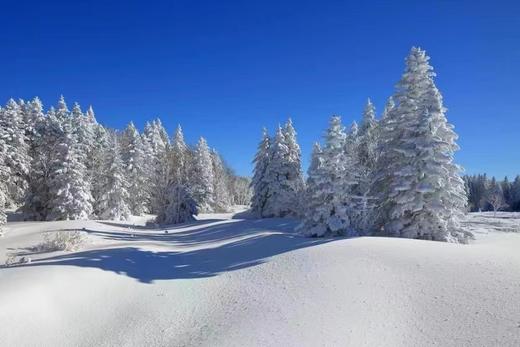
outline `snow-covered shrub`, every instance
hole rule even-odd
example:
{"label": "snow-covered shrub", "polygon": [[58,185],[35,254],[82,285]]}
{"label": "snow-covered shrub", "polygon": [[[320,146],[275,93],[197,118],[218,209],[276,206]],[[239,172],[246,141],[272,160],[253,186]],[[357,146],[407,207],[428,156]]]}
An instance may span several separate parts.
{"label": "snow-covered shrub", "polygon": [[48,232],[43,235],[43,242],[39,244],[36,248],[37,251],[51,252],[54,251],[75,251],[79,249],[86,241],[86,237],[85,233],[77,230],[72,231],[68,230],[63,231],[53,232]]}
{"label": "snow-covered shrub", "polygon": [[169,187],[166,198],[167,201],[163,208],[159,213],[157,217],[156,222],[160,224],[177,224],[195,220],[194,215],[198,214],[197,204],[189,191],[182,185],[175,184]]}

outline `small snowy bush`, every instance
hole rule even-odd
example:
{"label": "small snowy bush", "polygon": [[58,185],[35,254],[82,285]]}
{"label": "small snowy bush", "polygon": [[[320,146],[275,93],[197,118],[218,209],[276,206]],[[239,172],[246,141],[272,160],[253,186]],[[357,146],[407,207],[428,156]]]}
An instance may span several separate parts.
{"label": "small snowy bush", "polygon": [[59,231],[57,232],[48,232],[44,234],[43,238],[43,242],[36,247],[36,251],[45,251],[49,252],[56,251],[73,251],[77,250],[84,244],[86,240],[86,236],[84,232],[76,231]]}

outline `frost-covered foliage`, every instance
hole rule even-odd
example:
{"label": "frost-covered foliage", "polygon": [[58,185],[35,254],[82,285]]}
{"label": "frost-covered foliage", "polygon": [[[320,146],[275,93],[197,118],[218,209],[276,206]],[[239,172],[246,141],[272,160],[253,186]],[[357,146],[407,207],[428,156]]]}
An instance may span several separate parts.
{"label": "frost-covered foliage", "polygon": [[216,212],[228,212],[232,204],[232,196],[229,187],[230,181],[229,183],[230,176],[227,171],[222,158],[214,148],[211,153],[213,176],[213,192],[214,196],[213,203],[213,210]]}
{"label": "frost-covered foliage", "polygon": [[305,236],[330,236],[351,234],[351,217],[354,211],[354,203],[353,198],[354,188],[357,183],[356,174],[354,168],[355,160],[347,149],[349,141],[355,137],[356,133],[350,133],[348,137],[344,130],[340,117],[335,116],[330,119],[330,125],[325,136],[325,145],[322,150],[319,146],[315,146],[309,172],[306,200],[307,204],[304,215],[304,219],[299,228]]}
{"label": "frost-covered foliage", "polygon": [[[354,122],[348,135],[343,132],[339,117],[333,117],[322,149],[315,147],[307,184],[305,217],[300,227],[303,234],[312,236],[372,234],[453,242],[464,242],[471,236],[462,231],[458,221],[465,210],[467,199],[463,180],[460,176],[461,168],[454,163],[453,155],[458,149],[456,142],[457,136],[446,118],[442,98],[433,80],[435,75],[424,51],[414,47],[406,60],[406,68],[395,95],[389,99],[379,122],[375,119],[375,108],[369,99],[365,108],[360,128]],[[497,184],[492,195],[494,204],[502,205],[500,197],[504,195]]]}
{"label": "frost-covered foliage", "polygon": [[201,212],[205,213],[212,212],[215,203],[213,165],[210,150],[205,139],[201,137],[198,142],[194,151],[192,165],[191,169],[190,186],[193,197],[197,203]]}
{"label": "frost-covered foliage", "polygon": [[52,232],[46,232],[43,236],[43,242],[39,244],[35,247],[35,251],[42,252],[67,251],[76,251],[80,249],[82,245],[86,242],[87,238],[85,233],[80,231],[74,230],[73,231],[67,230]]}
{"label": "frost-covered foliage", "polygon": [[163,208],[159,213],[155,221],[160,224],[175,224],[188,222],[194,220],[194,215],[198,215],[197,203],[192,196],[189,189],[182,185],[178,184],[173,184],[167,189],[166,199],[166,203]]}
{"label": "frost-covered foliage", "polygon": [[298,216],[301,212],[303,205],[301,201],[301,197],[304,191],[304,182],[301,167],[301,151],[296,139],[296,132],[290,118],[283,128],[279,126],[274,138],[270,138],[265,128],[254,159],[254,172],[251,185],[253,191],[251,209],[254,214],[260,217],[275,217]]}
{"label": "frost-covered foliage", "polygon": [[253,161],[254,165],[253,177],[251,183],[251,187],[253,191],[253,195],[251,199],[251,208],[252,212],[261,217],[264,215],[264,211],[269,197],[269,183],[266,175],[270,160],[270,150],[271,140],[266,128],[263,128],[262,138],[258,146],[257,152]]}
{"label": "frost-covered foliage", "polygon": [[[26,219],[45,220],[85,219],[92,217],[110,219],[126,219],[130,212],[137,215],[147,212],[156,213],[164,209],[168,187],[174,184],[181,184],[192,193],[210,192],[204,196],[206,210],[228,211],[238,194],[242,203],[248,203],[247,190],[241,189],[240,180],[225,163],[220,155],[212,156],[206,143],[205,164],[196,161],[195,151],[186,144],[179,125],[171,144],[167,133],[159,118],[148,123],[141,134],[132,123],[122,132],[106,128],[97,122],[92,106],[85,113],[76,102],[70,111],[62,95],[55,108],[51,106],[46,113],[38,97],[29,102],[9,100],[5,107],[0,107],[0,224],[5,223],[5,208],[17,206],[23,202],[22,210]],[[194,167],[205,175],[194,176]],[[214,176],[218,179],[206,179]]]}
{"label": "frost-covered foliage", "polygon": [[124,174],[124,168],[120,153],[119,143],[116,136],[111,136],[109,142],[109,147],[106,148],[103,162],[101,168],[100,184],[101,192],[97,205],[97,214],[98,218],[108,220],[127,220],[131,214],[130,209],[127,203],[129,200],[129,194],[127,190],[128,183]]}
{"label": "frost-covered foliage", "polygon": [[143,139],[147,163],[149,182],[149,194],[150,200],[148,206],[148,210],[153,213],[157,212],[165,202],[165,194],[168,183],[168,163],[169,141],[164,128],[160,120],[156,119],[151,123],[147,123],[144,130]]}
{"label": "frost-covered foliage", "polygon": [[465,208],[467,200],[463,182],[459,174],[462,169],[453,162],[453,154],[458,148],[456,142],[457,136],[453,130],[453,126],[447,122],[441,96],[433,81],[434,74],[424,50],[413,48],[406,60],[406,67],[395,96],[396,106],[386,117],[381,130],[382,142],[381,153],[375,174],[375,182],[374,187],[379,199],[379,221],[385,235],[443,241],[463,242],[467,236],[460,229],[458,221]]}
{"label": "frost-covered foliage", "polygon": [[30,168],[30,150],[29,139],[26,133],[26,126],[22,107],[11,98],[5,107],[0,109],[0,128],[3,128],[2,133],[6,153],[5,154],[4,163],[10,170],[10,177],[7,183],[7,190],[6,203],[10,206],[15,206],[22,202],[26,190],[28,186],[28,176]]}
{"label": "frost-covered foliage", "polygon": [[74,131],[72,117],[68,111],[65,101],[61,97],[58,110],[51,109],[46,117],[35,124],[35,130],[38,135],[34,147],[34,153],[30,177],[30,186],[26,196],[24,208],[27,217],[38,220],[53,220],[86,219],[92,214],[92,198],[84,164],[82,148]]}
{"label": "frost-covered foliage", "polygon": [[124,174],[128,183],[129,197],[127,202],[133,215],[141,215],[147,211],[147,204],[149,197],[148,183],[150,178],[147,174],[146,170],[150,168],[146,166],[146,161],[143,140],[134,124],[131,122],[124,131],[121,136],[121,155],[124,166]]}

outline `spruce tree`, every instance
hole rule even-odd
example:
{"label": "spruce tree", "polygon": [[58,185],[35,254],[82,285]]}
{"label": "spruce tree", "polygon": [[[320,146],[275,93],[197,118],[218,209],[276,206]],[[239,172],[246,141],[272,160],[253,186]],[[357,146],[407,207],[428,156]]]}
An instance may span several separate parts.
{"label": "spruce tree", "polygon": [[201,137],[195,148],[190,181],[190,186],[191,192],[201,212],[205,213],[209,213],[213,211],[214,199],[214,180],[211,155],[208,145],[205,139]]}
{"label": "spruce tree", "polygon": [[184,137],[182,129],[180,125],[178,125],[175,132],[170,148],[168,161],[169,163],[168,167],[169,173],[168,172],[169,185],[175,184],[180,185],[187,186],[189,177],[191,157],[190,156],[190,150],[184,141]]}
{"label": "spruce tree", "polygon": [[262,134],[262,138],[258,146],[257,152],[253,161],[254,165],[253,177],[250,185],[253,191],[253,195],[251,199],[251,210],[256,216],[262,217],[269,197],[269,183],[266,176],[270,160],[270,146],[271,140],[266,128],[264,128]]}
{"label": "spruce tree", "polygon": [[385,234],[402,237],[458,242],[463,242],[467,236],[459,227],[459,219],[464,210],[467,200],[463,182],[459,174],[461,168],[453,162],[453,154],[458,148],[455,142],[457,138],[452,125],[447,122],[441,96],[433,81],[434,74],[424,51],[413,47],[406,61],[406,68],[397,90],[395,98],[397,105],[387,118],[383,127],[382,156],[379,161],[375,176],[374,186],[379,188],[381,219]]}
{"label": "spruce tree", "polygon": [[232,204],[232,198],[230,192],[228,188],[229,186],[228,182],[230,179],[228,172],[226,169],[222,158],[216,150],[212,149],[211,154],[213,174],[213,189],[214,195],[213,208],[214,212],[229,212]]}
{"label": "spruce tree", "polygon": [[7,182],[7,194],[6,198],[8,206],[16,206],[22,202],[26,191],[28,187],[28,177],[30,169],[30,163],[31,161],[29,140],[26,133],[26,126],[21,107],[11,98],[5,107],[0,110],[0,128],[3,128],[5,146],[7,151],[5,160],[5,164],[10,168],[10,178]]}
{"label": "spruce tree", "polygon": [[142,139],[138,131],[131,121],[121,136],[121,155],[123,162],[125,175],[129,184],[127,188],[129,193],[128,204],[133,215],[141,215],[146,212],[147,201],[149,201],[148,187],[148,178],[146,174],[145,160],[145,156]]}
{"label": "spruce tree", "polygon": [[116,136],[109,136],[109,146],[105,148],[105,153],[102,165],[99,169],[102,173],[101,180],[101,192],[97,206],[97,214],[100,219],[113,220],[127,220],[131,214],[130,209],[127,203],[129,200],[129,194],[127,190],[128,185],[124,173],[124,168],[120,153],[119,142]]}

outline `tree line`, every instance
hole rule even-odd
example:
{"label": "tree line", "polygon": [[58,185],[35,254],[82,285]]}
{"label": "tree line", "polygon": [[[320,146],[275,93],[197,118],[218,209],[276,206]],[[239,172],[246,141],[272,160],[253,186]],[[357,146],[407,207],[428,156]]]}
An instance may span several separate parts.
{"label": "tree line", "polygon": [[186,145],[180,125],[171,140],[159,119],[146,123],[142,133],[131,123],[122,131],[105,127],[97,122],[91,106],[84,112],[76,102],[70,111],[62,95],[55,107],[50,107],[45,113],[39,97],[29,101],[10,99],[4,107],[0,107],[0,226],[6,221],[5,208],[19,208],[28,220],[64,220],[93,218],[123,220],[132,215],[152,213],[162,216],[161,222],[173,217],[164,215],[172,201],[176,190],[183,190],[185,200],[175,202],[182,208],[188,208],[187,200],[192,202],[190,213],[227,211],[234,204],[246,204],[249,200],[249,179],[235,175],[216,150],[210,148],[202,136],[195,146]]}
{"label": "tree line", "polygon": [[507,175],[502,181],[498,181],[495,177],[490,178],[485,174],[479,174],[477,175],[468,175],[464,176],[464,180],[468,194],[469,210],[473,212],[482,211],[520,211],[520,175],[517,175],[513,182],[509,181]]}
{"label": "tree line", "polygon": [[459,221],[466,209],[468,201],[460,167],[454,163],[453,154],[459,149],[456,143],[457,137],[452,125],[446,120],[442,97],[434,82],[435,73],[424,50],[414,47],[406,59],[406,67],[394,94],[388,101],[380,119],[376,119],[375,107],[368,99],[360,126],[354,122],[347,132],[339,116],[332,116],[322,144],[315,143],[306,181],[304,185],[300,168],[300,153],[292,123],[278,129],[273,138],[264,130],[254,161],[252,211],[261,217],[298,215],[303,219],[299,228],[304,235],[317,237],[343,235],[380,235],[455,242],[464,242],[472,236],[461,228]]}

